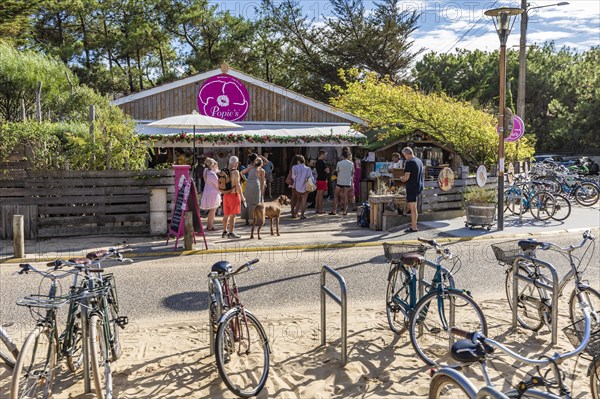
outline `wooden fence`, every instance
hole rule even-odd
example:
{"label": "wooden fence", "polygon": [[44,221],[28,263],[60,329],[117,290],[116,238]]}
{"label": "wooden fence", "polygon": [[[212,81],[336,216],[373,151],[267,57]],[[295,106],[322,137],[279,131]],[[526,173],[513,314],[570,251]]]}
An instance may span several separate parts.
{"label": "wooden fence", "polygon": [[[472,178],[456,180],[454,185],[450,190],[446,191],[441,190],[438,186],[437,180],[425,182],[425,188],[422,197],[421,212],[435,212],[453,210],[464,209],[463,192],[470,187],[477,187],[476,178]],[[485,188],[489,189],[493,189],[497,188],[497,177],[488,177]]]}
{"label": "wooden fence", "polygon": [[98,234],[150,234],[150,189],[161,188],[167,189],[167,201],[171,201],[173,194],[173,170],[147,170],[138,172],[120,171],[11,171],[5,174],[0,173],[0,239],[12,238],[12,216],[16,214],[24,214],[26,235],[28,239]]}

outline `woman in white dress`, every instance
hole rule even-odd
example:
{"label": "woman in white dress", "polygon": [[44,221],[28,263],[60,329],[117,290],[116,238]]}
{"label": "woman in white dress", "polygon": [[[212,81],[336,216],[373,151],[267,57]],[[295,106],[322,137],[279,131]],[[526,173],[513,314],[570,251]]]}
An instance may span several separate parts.
{"label": "woman in white dress", "polygon": [[206,158],[205,163],[204,177],[205,185],[201,201],[200,208],[209,211],[206,230],[209,231],[213,231],[217,229],[213,226],[217,208],[221,205],[221,195],[218,189],[218,179],[217,175],[218,171],[218,164],[213,158]]}

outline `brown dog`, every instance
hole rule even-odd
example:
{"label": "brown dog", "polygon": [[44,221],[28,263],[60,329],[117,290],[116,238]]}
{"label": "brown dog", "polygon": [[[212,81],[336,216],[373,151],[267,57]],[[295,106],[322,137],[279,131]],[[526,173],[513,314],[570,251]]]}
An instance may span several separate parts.
{"label": "brown dog", "polygon": [[253,214],[253,224],[250,238],[253,238],[255,225],[258,224],[257,235],[258,239],[261,239],[260,234],[261,229],[265,223],[266,218],[270,218],[270,223],[271,235],[274,235],[273,228],[273,219],[275,219],[277,236],[279,236],[279,222],[282,205],[287,205],[291,202],[286,195],[280,195],[275,201],[263,203],[259,203],[255,208]]}

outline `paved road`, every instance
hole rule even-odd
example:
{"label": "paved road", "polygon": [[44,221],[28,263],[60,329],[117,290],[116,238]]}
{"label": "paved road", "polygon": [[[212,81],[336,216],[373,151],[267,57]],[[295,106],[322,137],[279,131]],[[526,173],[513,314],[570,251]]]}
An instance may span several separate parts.
{"label": "paved road", "polygon": [[[183,318],[204,320],[207,316],[206,277],[212,263],[226,258],[236,265],[255,257],[262,259],[255,270],[238,277],[245,302],[249,308],[264,313],[270,309],[289,308],[300,305],[317,307],[319,295],[319,272],[322,265],[327,264],[339,270],[346,279],[348,287],[349,309],[360,307],[362,302],[384,302],[386,280],[388,269],[381,246],[371,248],[305,251],[297,250],[241,254],[216,254],[154,259],[137,258],[135,263],[126,265],[120,264],[110,270],[115,274],[123,313],[129,316],[131,320],[154,320]],[[462,262],[461,268],[457,275],[457,285],[471,290],[475,296],[488,296],[492,294],[501,298],[504,294],[504,269],[498,265],[490,248],[491,240],[476,240],[453,245],[453,251],[459,255]],[[16,299],[29,292],[37,292],[41,277],[34,275],[13,275],[18,265],[6,264],[0,267],[0,320],[4,322],[11,321],[22,325],[22,330],[29,331],[32,320],[27,309],[15,306]],[[581,233],[566,233],[554,236],[544,236],[543,239],[564,246],[579,242]],[[594,287],[600,288],[600,267],[596,249],[596,254],[586,273]],[[567,269],[564,259],[548,253],[546,257],[559,265],[559,269],[563,274]]]}

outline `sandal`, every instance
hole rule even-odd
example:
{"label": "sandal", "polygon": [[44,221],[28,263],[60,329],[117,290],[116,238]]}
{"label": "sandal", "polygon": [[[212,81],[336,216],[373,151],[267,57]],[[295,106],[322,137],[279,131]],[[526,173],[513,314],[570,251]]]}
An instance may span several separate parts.
{"label": "sandal", "polygon": [[304,219],[308,218],[304,215],[300,216],[300,219]]}
{"label": "sandal", "polygon": [[329,212],[328,215],[337,215],[337,213],[333,212]]}
{"label": "sandal", "polygon": [[211,228],[207,228],[204,230],[209,231],[215,231],[217,230],[214,226]]}

